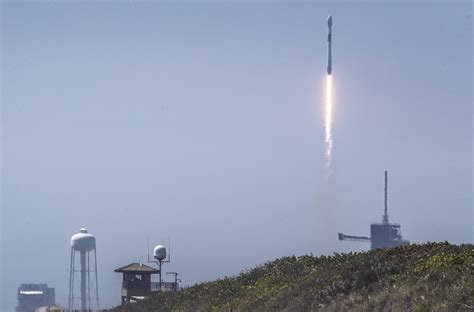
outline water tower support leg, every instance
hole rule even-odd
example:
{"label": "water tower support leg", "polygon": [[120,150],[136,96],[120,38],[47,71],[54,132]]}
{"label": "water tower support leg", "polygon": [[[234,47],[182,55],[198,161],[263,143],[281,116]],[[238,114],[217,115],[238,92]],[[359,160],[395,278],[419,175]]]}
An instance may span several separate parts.
{"label": "water tower support leg", "polygon": [[81,311],[85,311],[87,308],[86,286],[86,252],[81,250],[80,255],[81,277]]}
{"label": "water tower support leg", "polygon": [[95,283],[96,289],[95,287],[96,295],[96,300],[97,308],[98,312],[100,310],[99,297],[99,292],[98,287],[99,289],[98,282],[97,264],[97,252],[95,248],[94,251],[94,257],[95,275]]}
{"label": "water tower support leg", "polygon": [[74,272],[74,252],[72,248],[71,249],[70,259],[69,284],[69,290],[68,307],[68,311],[71,311],[73,302],[72,303],[73,294],[73,290]]}

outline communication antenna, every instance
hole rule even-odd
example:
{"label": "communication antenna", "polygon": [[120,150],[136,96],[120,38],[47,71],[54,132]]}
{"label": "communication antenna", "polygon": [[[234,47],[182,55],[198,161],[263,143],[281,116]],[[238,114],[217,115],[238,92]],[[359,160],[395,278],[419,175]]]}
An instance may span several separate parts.
{"label": "communication antenna", "polygon": [[388,186],[388,171],[385,171],[385,179],[384,198],[384,214],[382,218],[382,222],[384,223],[388,223],[389,222],[388,209],[388,202],[387,204],[388,198],[387,192]]}
{"label": "communication antenna", "polygon": [[[162,245],[158,245],[154,247],[153,252],[153,258],[156,260],[152,260],[150,259],[149,250],[150,250],[149,245],[149,237],[147,237],[148,262],[157,264],[159,268],[159,288],[160,292],[162,289],[162,267],[163,263],[168,263],[171,261],[170,258],[170,253],[167,254],[166,249],[166,247]],[[170,237],[168,238],[169,242],[168,241],[169,249],[170,251]]]}
{"label": "communication antenna", "polygon": [[171,260],[171,249],[170,236],[168,236],[168,250],[169,248],[168,257],[168,261],[166,262],[170,262]]}

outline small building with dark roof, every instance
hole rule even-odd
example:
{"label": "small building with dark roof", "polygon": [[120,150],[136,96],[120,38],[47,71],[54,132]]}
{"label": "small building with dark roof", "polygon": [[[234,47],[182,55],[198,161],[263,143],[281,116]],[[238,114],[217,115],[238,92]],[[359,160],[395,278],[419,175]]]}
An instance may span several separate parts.
{"label": "small building with dark roof", "polygon": [[122,303],[123,304],[129,303],[133,301],[140,300],[151,295],[152,290],[151,283],[151,275],[156,274],[160,272],[159,270],[141,263],[133,263],[114,270],[114,272],[121,273],[123,274],[123,278],[121,295]]}

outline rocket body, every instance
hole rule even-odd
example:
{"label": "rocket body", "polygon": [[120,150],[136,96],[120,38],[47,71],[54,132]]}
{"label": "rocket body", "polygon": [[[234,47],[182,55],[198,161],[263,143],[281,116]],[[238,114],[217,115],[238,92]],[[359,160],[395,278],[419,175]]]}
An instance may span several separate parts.
{"label": "rocket body", "polygon": [[327,74],[330,75],[331,75],[332,71],[332,52],[331,48],[332,44],[332,16],[330,15],[329,14],[327,22],[328,26],[328,55]]}

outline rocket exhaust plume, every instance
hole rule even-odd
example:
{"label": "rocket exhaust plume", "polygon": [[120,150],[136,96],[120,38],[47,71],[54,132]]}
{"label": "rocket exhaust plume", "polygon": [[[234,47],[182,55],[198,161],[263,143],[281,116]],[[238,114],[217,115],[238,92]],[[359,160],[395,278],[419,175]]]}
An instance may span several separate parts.
{"label": "rocket exhaust plume", "polygon": [[328,62],[327,67],[326,88],[325,111],[325,146],[326,168],[326,177],[328,178],[331,173],[331,168],[332,148],[333,144],[332,139],[332,75],[332,51],[331,47],[332,43],[332,18],[333,17],[329,16],[327,21],[328,27]]}

